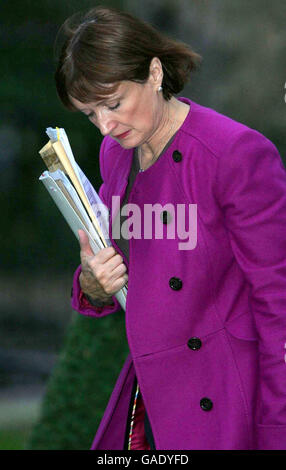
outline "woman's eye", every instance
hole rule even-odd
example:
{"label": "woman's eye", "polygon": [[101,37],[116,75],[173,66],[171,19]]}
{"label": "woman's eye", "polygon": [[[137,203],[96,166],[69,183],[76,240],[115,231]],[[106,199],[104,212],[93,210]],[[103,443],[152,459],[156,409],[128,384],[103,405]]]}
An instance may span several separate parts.
{"label": "woman's eye", "polygon": [[116,105],[112,106],[108,106],[108,107],[110,110],[114,110],[118,108],[120,106],[120,102],[119,101]]}

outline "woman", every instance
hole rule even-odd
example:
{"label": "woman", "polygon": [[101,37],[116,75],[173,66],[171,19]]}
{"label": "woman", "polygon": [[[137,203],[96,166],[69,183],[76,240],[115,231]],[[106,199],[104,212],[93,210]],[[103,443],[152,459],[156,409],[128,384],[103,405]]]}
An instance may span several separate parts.
{"label": "woman", "polygon": [[[96,7],[75,25],[69,20],[64,27],[66,37],[56,73],[57,92],[67,108],[83,112],[104,136],[100,153],[100,165],[103,182],[99,194],[111,212],[110,227],[126,226],[127,209],[123,214],[113,208],[114,196],[120,197],[121,209],[128,202],[137,215],[129,225],[129,236],[112,237],[112,246],[94,255],[84,232],[80,232],[81,265],[75,272],[72,305],[79,313],[98,317],[117,312],[120,307],[114,295],[128,280],[126,327],[130,353],[119,376],[93,443],[92,449],[286,449],[286,443],[286,267],[286,174],[276,147],[259,132],[186,98],[175,98],[199,63],[200,57],[187,46],[165,37],[150,26],[125,13]],[[154,208],[156,225],[151,227],[152,217],[146,224],[145,208]]]}

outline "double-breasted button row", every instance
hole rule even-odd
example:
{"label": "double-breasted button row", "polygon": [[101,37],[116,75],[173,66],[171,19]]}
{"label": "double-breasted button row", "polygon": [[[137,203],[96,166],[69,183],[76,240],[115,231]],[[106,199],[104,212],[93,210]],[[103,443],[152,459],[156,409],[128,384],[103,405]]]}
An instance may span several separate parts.
{"label": "double-breasted button row", "polygon": [[[167,224],[171,222],[172,218],[170,213],[167,211],[163,211],[160,215],[161,221],[164,223],[162,224]],[[181,162],[182,158],[182,154],[180,151],[176,150],[175,150],[172,155],[173,160],[177,163]]]}
{"label": "double-breasted button row", "polygon": [[[160,215],[161,219],[164,224],[166,224],[170,223],[172,218],[170,213],[167,211],[163,211]],[[181,162],[182,158],[182,154],[180,151],[176,150],[175,150],[172,155],[173,160],[177,163]]]}
{"label": "double-breasted button row", "polygon": [[[193,350],[197,350],[201,348],[202,344],[202,342],[200,338],[197,337],[193,337],[189,339],[187,344],[189,348]],[[203,411],[210,411],[213,407],[213,403],[210,398],[206,397],[203,397],[200,401],[200,406]]]}
{"label": "double-breasted button row", "polygon": [[[188,347],[193,350],[197,350],[201,348],[202,344],[202,341],[197,337],[193,337],[188,340]],[[203,411],[210,411],[213,407],[213,403],[210,398],[206,397],[205,397],[200,400],[200,406]]]}

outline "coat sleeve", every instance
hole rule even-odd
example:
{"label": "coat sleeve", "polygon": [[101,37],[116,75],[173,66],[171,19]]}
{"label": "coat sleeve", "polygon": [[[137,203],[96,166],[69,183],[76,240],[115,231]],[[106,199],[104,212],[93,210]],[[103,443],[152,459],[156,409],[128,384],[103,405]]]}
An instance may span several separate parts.
{"label": "coat sleeve", "polygon": [[256,424],[257,449],[271,449],[278,450],[286,448],[286,249],[286,172],[276,147],[265,137],[256,131],[249,129],[239,133],[228,146],[228,151],[219,159],[217,173],[218,198],[224,214],[224,218],[233,252],[238,263],[251,287],[250,304],[259,338],[259,376],[257,400],[257,420]]}
{"label": "coat sleeve", "polygon": [[[87,299],[81,289],[79,281],[79,277],[81,272],[81,265],[79,265],[74,274],[73,281],[72,293],[71,298],[71,304],[73,309],[84,315],[98,317],[102,317],[116,312],[121,309],[121,307],[115,296],[112,297],[113,303],[112,305],[107,305],[103,307],[97,307],[91,304]],[[104,139],[101,145],[100,150],[100,164],[101,174],[103,182],[99,190],[99,195],[103,203],[107,205],[106,202],[106,191],[104,165],[103,160],[105,149],[106,143],[106,139]]]}

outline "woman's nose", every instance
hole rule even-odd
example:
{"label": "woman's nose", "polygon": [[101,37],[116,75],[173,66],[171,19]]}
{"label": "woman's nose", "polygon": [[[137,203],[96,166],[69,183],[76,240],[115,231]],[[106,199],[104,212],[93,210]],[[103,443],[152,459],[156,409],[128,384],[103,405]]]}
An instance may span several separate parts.
{"label": "woman's nose", "polygon": [[104,136],[110,134],[112,131],[116,126],[116,123],[108,116],[104,114],[106,113],[102,113],[98,116],[98,120],[97,124],[102,135]]}

